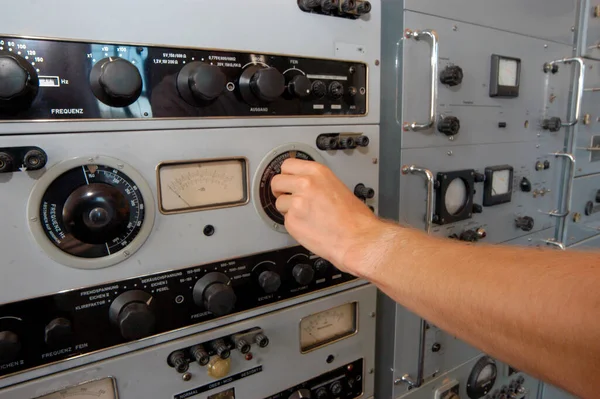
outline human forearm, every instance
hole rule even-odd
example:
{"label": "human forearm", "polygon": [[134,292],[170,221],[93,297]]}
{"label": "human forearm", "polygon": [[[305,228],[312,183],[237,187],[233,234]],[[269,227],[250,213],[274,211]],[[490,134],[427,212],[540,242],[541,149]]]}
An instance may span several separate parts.
{"label": "human forearm", "polygon": [[439,239],[389,223],[380,223],[362,233],[363,240],[367,242],[359,251],[351,249],[345,258],[348,270],[356,270],[399,303],[450,333],[526,372],[569,390],[582,397],[595,397],[600,385],[600,345],[597,338],[600,334],[600,323],[594,322],[600,303],[600,257],[596,254],[468,244],[446,239]]}

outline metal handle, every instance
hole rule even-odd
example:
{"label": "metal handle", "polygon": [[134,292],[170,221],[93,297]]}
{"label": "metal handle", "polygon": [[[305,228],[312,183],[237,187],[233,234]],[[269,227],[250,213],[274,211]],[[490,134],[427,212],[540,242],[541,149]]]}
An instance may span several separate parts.
{"label": "metal handle", "polygon": [[431,43],[431,54],[430,58],[431,68],[431,96],[429,121],[425,123],[420,123],[416,122],[404,124],[404,129],[407,130],[418,131],[427,130],[433,127],[435,123],[436,113],[437,94],[438,88],[437,84],[438,80],[439,43],[438,36],[435,30],[428,30],[414,31],[407,29],[405,32],[405,39],[413,39],[417,41],[426,40]]}
{"label": "metal handle", "polygon": [[434,191],[435,180],[433,174],[430,170],[413,165],[404,165],[401,169],[402,175],[413,174],[420,174],[424,176],[426,180],[427,186],[426,210],[425,225],[425,230],[429,235],[432,227],[433,219]]}
{"label": "metal handle", "polygon": [[585,73],[585,65],[584,60],[580,57],[573,57],[549,62],[544,65],[544,71],[547,73],[552,71],[554,66],[561,63],[565,64],[569,64],[575,62],[579,65],[579,76],[577,90],[577,95],[575,111],[575,116],[574,120],[562,124],[563,127],[570,127],[576,125],[579,121],[581,114],[581,109],[582,99],[584,91]]}
{"label": "metal handle", "polygon": [[564,251],[566,250],[566,248],[565,244],[554,239],[542,239],[541,241],[549,245],[555,246]]}
{"label": "metal handle", "polygon": [[567,198],[566,204],[566,208],[562,213],[558,210],[554,210],[550,212],[540,212],[553,217],[564,218],[569,215],[572,203],[572,192],[576,166],[576,162],[575,157],[571,154],[560,152],[559,152],[549,154],[558,157],[564,157],[570,162],[569,175],[568,177],[566,198]]}

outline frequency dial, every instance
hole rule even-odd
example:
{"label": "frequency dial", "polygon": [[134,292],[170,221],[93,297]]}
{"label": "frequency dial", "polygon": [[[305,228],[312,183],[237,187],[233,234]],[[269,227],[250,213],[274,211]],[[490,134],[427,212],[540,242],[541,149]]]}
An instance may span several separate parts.
{"label": "frequency dial", "polygon": [[115,57],[108,57],[100,60],[94,65],[90,74],[90,83],[92,91],[96,98],[105,104],[114,107],[125,107],[130,105],[136,101],[141,94],[143,85],[141,76],[139,70],[130,62],[124,59]]}
{"label": "frequency dial", "polygon": [[236,296],[231,286],[231,281],[225,274],[217,272],[212,272],[207,274],[197,281],[193,289],[193,295],[194,301],[198,306],[202,307],[217,316],[223,316],[232,312],[235,306],[236,300]]}
{"label": "frequency dial", "polygon": [[275,101],[285,92],[285,78],[278,70],[272,67],[260,65],[251,65],[243,71],[239,79],[239,85],[241,94],[244,100],[251,105],[259,105]]}
{"label": "frequency dial", "polygon": [[8,112],[17,112],[27,109],[31,104],[37,95],[39,87],[39,79],[36,71],[30,63],[22,57],[7,51],[0,51],[0,110]]}
{"label": "frequency dial", "polygon": [[118,296],[113,302],[109,310],[109,316],[112,323],[118,327],[123,338],[127,340],[137,340],[152,335],[156,323],[156,319],[153,312],[153,299],[151,295],[143,291],[137,290],[133,291],[128,291]]}
{"label": "frequency dial", "polygon": [[181,96],[184,100],[192,105],[197,105],[202,102],[208,102],[216,99],[224,91],[226,84],[226,77],[219,67],[201,62],[197,61],[185,65],[178,74],[177,81],[177,88]]}

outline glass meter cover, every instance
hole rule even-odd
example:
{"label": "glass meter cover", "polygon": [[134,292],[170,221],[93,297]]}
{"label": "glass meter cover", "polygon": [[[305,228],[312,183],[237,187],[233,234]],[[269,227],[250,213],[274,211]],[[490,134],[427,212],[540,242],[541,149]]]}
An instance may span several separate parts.
{"label": "glass meter cover", "polygon": [[99,380],[87,382],[82,384],[63,389],[59,391],[43,396],[34,399],[88,399],[92,397],[95,399],[118,399],[116,388],[116,384],[113,378],[105,378]]}
{"label": "glass meter cover", "polygon": [[512,201],[513,178],[513,167],[508,165],[502,165],[485,168],[484,197],[483,206],[492,206]]}
{"label": "glass meter cover", "polygon": [[518,97],[520,84],[521,60],[517,58],[501,56],[499,55],[492,55],[491,65],[490,88],[490,97]]}
{"label": "glass meter cover", "polygon": [[157,171],[159,206],[162,213],[166,214],[188,212],[211,209],[238,206],[248,203],[248,182],[247,161],[243,158],[230,158],[226,159],[202,160],[179,162],[165,162],[160,164]]}
{"label": "glass meter cover", "polygon": [[353,302],[320,312],[303,318],[300,323],[300,344],[301,352],[305,353],[348,337],[354,335],[357,331],[357,318],[358,306],[356,302]]}

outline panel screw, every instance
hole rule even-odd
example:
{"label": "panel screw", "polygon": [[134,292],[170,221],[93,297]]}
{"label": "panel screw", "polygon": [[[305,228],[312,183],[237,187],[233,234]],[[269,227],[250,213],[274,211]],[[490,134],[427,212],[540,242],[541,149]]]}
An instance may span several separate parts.
{"label": "panel screw", "polygon": [[379,60],[375,60],[375,65],[378,66],[380,65],[380,61]]}
{"label": "panel screw", "polygon": [[37,220],[37,217],[32,217],[30,220],[33,222],[37,222],[38,218]]}
{"label": "panel screw", "polygon": [[452,156],[453,154],[453,152],[452,151],[448,151],[447,154],[448,156]]}
{"label": "panel screw", "polygon": [[374,318],[376,315],[376,313],[375,312],[371,312],[370,315],[370,317]]}
{"label": "panel screw", "polygon": [[373,374],[374,373],[374,369],[372,368],[370,369],[369,370],[369,374]]}
{"label": "panel screw", "polygon": [[448,136],[449,141],[454,141],[454,136]]}
{"label": "panel screw", "polygon": [[556,97],[556,95],[552,94],[551,94],[549,99],[550,103],[553,103],[555,101]]}
{"label": "panel screw", "polygon": [[117,164],[117,166],[119,169],[123,169],[124,168],[124,164]]}
{"label": "panel screw", "polygon": [[373,164],[377,164],[378,162],[378,158],[373,158],[372,161]]}
{"label": "panel screw", "polygon": [[452,29],[453,31],[457,31],[458,30],[458,26],[456,25],[454,25]]}
{"label": "panel screw", "polygon": [[190,381],[192,377],[192,374],[188,372],[187,372],[182,375],[182,379],[185,381]]}
{"label": "panel screw", "polygon": [[548,48],[548,44],[544,44],[544,48]]}
{"label": "panel screw", "polygon": [[581,218],[581,214],[579,213],[575,213],[573,216],[573,221],[574,223],[578,223],[579,222]]}
{"label": "panel screw", "polygon": [[124,254],[124,256],[128,257],[129,255],[130,257],[130,252],[129,251],[125,251]]}

